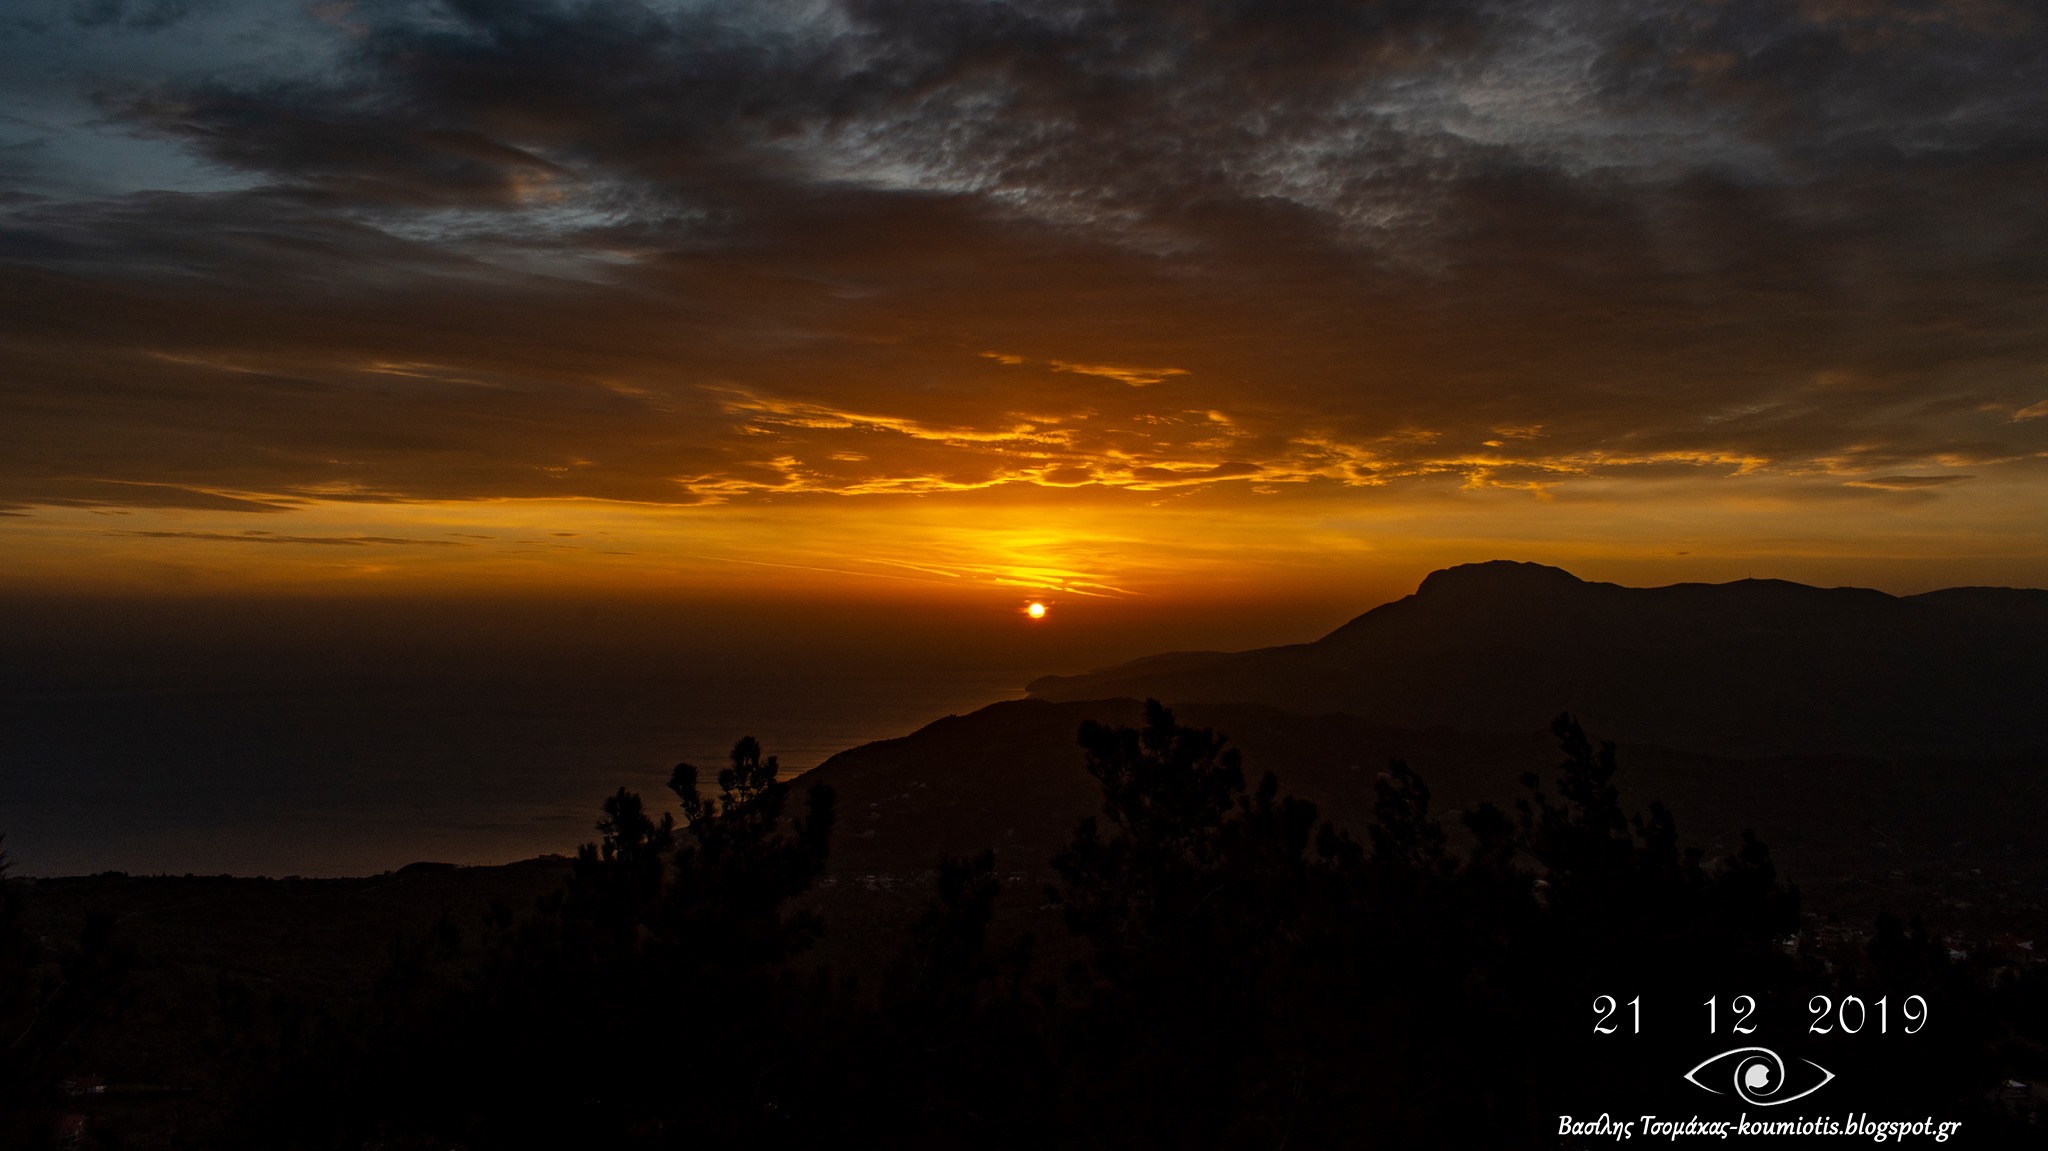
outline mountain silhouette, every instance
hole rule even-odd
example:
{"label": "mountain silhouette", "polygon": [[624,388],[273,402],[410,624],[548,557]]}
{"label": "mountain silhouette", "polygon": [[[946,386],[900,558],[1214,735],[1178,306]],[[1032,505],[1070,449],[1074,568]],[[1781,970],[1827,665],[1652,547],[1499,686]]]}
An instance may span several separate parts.
{"label": "mountain silhouette", "polygon": [[1813,587],[1774,579],[1640,588],[1584,581],[1566,571],[1537,564],[1495,561],[1436,570],[1413,594],[1367,612],[1315,642],[1234,653],[1190,652],[1159,655],[1082,675],[1042,677],[1028,685],[1032,697],[1053,701],[1155,697],[1171,703],[1259,703],[1305,713],[1342,713],[1387,726],[1506,733],[1540,731],[1551,717],[1567,710],[1610,738],[1720,755],[2009,755],[2048,749],[2048,709],[2038,705],[2048,687],[2048,591],[1966,586],[1899,598],[1873,589]]}

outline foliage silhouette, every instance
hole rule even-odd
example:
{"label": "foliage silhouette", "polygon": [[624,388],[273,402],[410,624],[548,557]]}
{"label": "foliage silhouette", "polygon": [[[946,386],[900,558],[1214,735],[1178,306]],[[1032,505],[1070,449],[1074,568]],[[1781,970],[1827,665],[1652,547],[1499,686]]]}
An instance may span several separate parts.
{"label": "foliage silhouette", "polygon": [[1247,795],[1239,755],[1210,730],[1181,727],[1158,701],[1148,701],[1142,730],[1085,723],[1079,736],[1088,772],[1101,784],[1108,830],[1089,818],[1053,863],[1061,882],[1051,892],[1072,931],[1090,944],[1090,963],[1069,973],[1080,1007],[1068,1045],[1079,1075],[1072,1085],[1078,1106],[1117,1141],[1177,1145],[1205,1142],[1229,1132],[1263,1084],[1258,1070],[1273,1060],[1272,1016],[1262,999],[1305,926],[1315,806],[1278,795],[1277,777],[1270,773]]}
{"label": "foliage silhouette", "polygon": [[28,893],[25,884],[7,874],[11,867],[0,836],[0,1147],[36,1147],[47,1142],[63,1104],[62,1086],[67,1076],[78,1074],[81,1053],[96,1046],[118,1022],[130,990],[136,958],[132,949],[118,938],[109,915],[88,914],[75,941],[56,948],[45,948],[27,931]]}
{"label": "foliage silhouette", "polygon": [[1556,1115],[1605,1097],[1653,1108],[1708,1106],[1676,1073],[1700,1058],[1696,1036],[1602,1045],[1585,1012],[1597,994],[1635,994],[1659,1005],[1739,992],[1790,1015],[1813,994],[1938,995],[1948,1028],[1923,1046],[1938,1075],[1870,1047],[1827,1057],[1846,1080],[1942,1105],[1993,1133],[2025,1121],[1985,1103],[1996,1069],[2048,1033],[2043,979],[1985,989],[1921,930],[1886,924],[1871,947],[1869,973],[1837,970],[1787,940],[1799,933],[1798,898],[1753,834],[1722,858],[1682,846],[1674,817],[1658,803],[1633,814],[1621,802],[1614,745],[1596,743],[1567,715],[1553,725],[1562,757],[1549,780],[1529,774],[1508,810],[1481,803],[1447,829],[1422,777],[1397,760],[1373,781],[1373,818],[1357,839],[1263,774],[1254,788],[1227,740],[1148,700],[1140,728],[1083,724],[1077,741],[1103,801],[1054,858],[1048,895],[1067,934],[1046,949],[1004,924],[1027,919],[987,853],[939,861],[932,895],[876,992],[796,965],[825,925],[793,904],[822,874],[835,805],[823,786],[796,797],[752,739],[740,741],[708,798],[686,764],[671,778],[682,816],[653,815],[631,791],[615,792],[563,890],[533,918],[496,914],[476,949],[449,923],[399,949],[374,1003],[301,1044],[294,1072],[253,1101],[246,1146],[810,1146],[827,1137],[896,1146],[1348,1146],[1369,1135],[1392,1145],[1557,1146]]}
{"label": "foliage silhouette", "polygon": [[49,1076],[39,1064],[33,1040],[39,1014],[36,991],[33,985],[36,949],[25,927],[26,898],[22,883],[8,875],[9,864],[0,838],[0,1146],[26,1146],[42,1138],[52,1117]]}
{"label": "foliage silhouette", "polygon": [[376,998],[352,1019],[334,1020],[282,1080],[254,1099],[233,1139],[244,1145],[357,1147],[370,1140],[401,1146],[525,1147],[542,1145],[665,1146],[693,1140],[733,1140],[777,1122],[790,1090],[785,1055],[801,1048],[797,1025],[807,1001],[782,964],[812,941],[818,925],[814,914],[785,912],[782,904],[808,887],[824,864],[834,819],[834,796],[827,786],[808,787],[802,813],[785,816],[791,789],[751,737],[736,744],[714,799],[698,796],[695,768],[678,764],[670,785],[682,801],[683,821],[649,815],[638,795],[622,789],[604,802],[599,842],[581,848],[566,889],[523,923],[496,913],[480,960],[464,964],[461,935],[450,922],[399,950]]}

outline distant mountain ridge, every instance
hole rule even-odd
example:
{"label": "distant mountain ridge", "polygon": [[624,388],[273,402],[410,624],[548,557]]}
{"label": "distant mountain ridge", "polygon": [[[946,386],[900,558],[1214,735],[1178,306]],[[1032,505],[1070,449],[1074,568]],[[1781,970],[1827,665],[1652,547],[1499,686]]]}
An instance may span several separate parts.
{"label": "distant mountain ridge", "polygon": [[1866,588],[1823,589],[1774,579],[1638,588],[1586,581],[1556,567],[1494,560],[1433,571],[1414,594],[1366,612],[1315,642],[1235,653],[1189,652],[1154,656],[1084,675],[1043,677],[1028,685],[1032,697],[1053,701],[1155,697],[1171,703],[1253,703],[1305,713],[1344,713],[1379,725],[1505,733],[1539,731],[1560,711],[1570,711],[1604,737],[1722,755],[1841,753],[1882,756],[2031,753],[2048,749],[2048,590],[1967,587],[1901,597]]}

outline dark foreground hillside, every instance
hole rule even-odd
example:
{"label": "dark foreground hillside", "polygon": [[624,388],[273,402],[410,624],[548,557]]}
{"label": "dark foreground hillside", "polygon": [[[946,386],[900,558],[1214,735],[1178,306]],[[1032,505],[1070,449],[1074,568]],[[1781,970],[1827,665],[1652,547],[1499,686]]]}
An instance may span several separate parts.
{"label": "dark foreground hillside", "polygon": [[[319,881],[97,877],[34,883],[26,934],[38,953],[8,969],[8,1025],[33,1039],[10,1053],[12,1144],[111,1147],[541,1147],[796,1146],[847,1138],[901,1146],[1357,1146],[1365,1133],[1392,1145],[1578,1146],[1561,1115],[1735,1116],[1744,1104],[1681,1073],[1735,1042],[1726,1027],[1759,1020],[1790,1068],[1826,1068],[1825,1114],[1959,1123],[1952,1146],[2032,1146],[2048,1064],[2048,974],[2015,942],[1953,935],[1960,908],[1900,881],[1858,892],[1904,916],[1817,913],[1752,835],[1706,841],[1638,793],[1718,763],[1678,757],[1654,770],[1592,743],[1564,721],[1544,743],[1394,732],[1245,708],[1245,751],[1155,705],[1080,706],[1025,702],[935,724],[916,736],[851,752],[792,785],[745,742],[715,782],[678,772],[679,821],[625,791],[605,803],[599,839],[576,858],[488,869],[415,868],[374,879]],[[1886,1012],[1883,1035],[1806,1034],[1814,997]],[[1402,741],[1472,770],[1447,773],[1444,795],[1408,764],[1360,761]],[[1271,767],[1329,796],[1327,811],[1265,773]],[[1085,821],[1050,814],[1068,802],[1094,808]],[[2009,903],[1978,914],[2008,922],[2027,913]],[[1705,1001],[1734,1014],[1705,1031]],[[991,851],[963,856],[978,828]],[[1039,746],[1064,727],[1064,752]]]}
{"label": "dark foreground hillside", "polygon": [[[566,856],[489,869],[430,865],[350,880],[100,876],[0,883],[0,1148],[432,1148],[805,1146],[828,1140],[925,1147],[1587,1146],[1617,1141],[1593,1116],[1804,1119],[1821,1138],[1828,1123],[1937,1121],[1953,1146],[2037,1146],[2048,1070],[2048,850],[2043,593],[1967,588],[1912,598],[1769,583],[1626,590],[1526,564],[1455,568],[1314,644],[1239,654],[1179,654],[1033,685],[1036,694],[842,753],[792,781],[747,738],[717,772],[678,767],[667,797],[618,792],[590,811],[597,840]],[[1621,745],[1602,744],[1562,711],[1582,704]]]}
{"label": "dark foreground hillside", "polygon": [[[1641,744],[1622,744],[1616,783],[1624,801],[1638,808],[1661,800],[1709,856],[1732,851],[1747,828],[1771,844],[1779,869],[1803,889],[1810,910],[1865,919],[1888,907],[1920,907],[1977,936],[2048,937],[2048,802],[2048,767],[2040,757],[1715,756]],[[1086,772],[1072,733],[1086,720],[1135,724],[1143,705],[1129,699],[1081,702],[1011,701],[933,723],[909,736],[841,752],[804,778],[832,785],[841,796],[844,822],[828,874],[848,883],[900,883],[928,868],[930,858],[992,846],[999,866],[1012,874],[1038,876],[1077,822],[1100,807],[1099,788]],[[1428,781],[1457,838],[1457,815],[1486,801],[1507,806],[1521,793],[1520,775],[1554,755],[1553,737],[1540,730],[1510,735],[1388,728],[1339,714],[1307,716],[1260,704],[1189,704],[1175,710],[1184,720],[1225,733],[1251,764],[1276,772],[1290,792],[1317,804],[1323,817],[1357,833],[1373,816],[1375,778],[1394,760],[1404,760]]]}

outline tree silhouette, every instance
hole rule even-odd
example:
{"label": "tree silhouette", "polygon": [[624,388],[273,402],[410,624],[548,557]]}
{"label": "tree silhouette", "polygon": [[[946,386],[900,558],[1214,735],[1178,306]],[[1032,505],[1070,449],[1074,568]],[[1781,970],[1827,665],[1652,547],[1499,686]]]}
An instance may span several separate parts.
{"label": "tree silhouette", "polygon": [[826,858],[835,810],[830,787],[807,787],[801,814],[785,815],[792,788],[750,737],[737,743],[714,798],[698,795],[695,768],[678,764],[670,785],[682,801],[683,820],[650,814],[637,794],[622,789],[604,801],[599,842],[582,846],[564,890],[523,923],[498,915],[479,960],[464,964],[459,934],[450,923],[399,950],[376,998],[352,1020],[342,1019],[258,1105],[246,1109],[232,1140],[246,1146],[356,1147],[368,1140],[400,1145],[664,1147],[686,1141],[735,1142],[777,1129],[803,1079],[783,1073],[808,1003],[785,966],[817,933],[816,915],[784,910],[815,879]]}
{"label": "tree silhouette", "polygon": [[1043,1146],[1058,1133],[1057,1064],[1048,1045],[1050,1022],[1044,1001],[1028,985],[1034,941],[1028,934],[997,950],[989,947],[989,925],[1001,888],[992,850],[969,858],[942,858],[935,872],[933,893],[910,930],[907,944],[885,975],[879,1001],[863,1014],[850,1034],[835,1036],[840,1050],[823,1068],[825,1080],[843,1086],[837,1094],[822,1092],[812,1116],[822,1130],[893,1147]]}
{"label": "tree silhouette", "polygon": [[792,788],[751,739],[739,741],[709,796],[688,764],[671,776],[681,817],[654,814],[629,790],[612,794],[564,889],[542,916],[489,927],[481,958],[468,960],[452,923],[402,948],[363,1025],[243,1135],[244,1146],[813,1145],[825,1137],[894,1146],[1267,1146],[1440,1145],[1446,1136],[1494,1147],[1556,1146],[1556,1115],[1604,1097],[1671,1112],[1712,1106],[1677,1074],[1700,1057],[1695,1035],[1600,1047],[1584,1013],[1598,992],[1683,1004],[1739,992],[1792,1016],[1812,993],[1936,994],[1949,1030],[1925,1044],[1946,1068],[1923,1076],[1878,1044],[1827,1063],[1879,1091],[1936,1090],[1987,1129],[2001,1120],[1981,1102],[1993,1043],[2039,1044],[2048,980],[2010,981],[1995,1000],[1966,979],[1927,932],[1888,922],[1870,949],[1874,975],[1839,975],[1782,942],[1797,926],[1797,899],[1753,834],[1722,859],[1682,846],[1675,818],[1659,804],[1631,813],[1616,787],[1616,752],[1561,715],[1553,727],[1562,755],[1549,779],[1528,775],[1509,809],[1480,803],[1447,829],[1421,776],[1398,760],[1373,780],[1373,818],[1357,837],[1326,823],[1267,771],[1254,788],[1226,739],[1148,700],[1139,728],[1083,724],[1077,739],[1103,802],[1052,861],[1051,898],[1067,931],[1047,948],[1065,968],[1033,969],[1033,945],[991,946],[1002,891],[993,853],[939,861],[932,895],[875,995],[793,965],[823,928],[815,914],[790,907],[821,874],[834,818],[829,788]]}
{"label": "tree silhouette", "polygon": [[835,795],[828,785],[807,786],[804,813],[784,822],[790,784],[777,781],[777,758],[761,759],[759,744],[749,736],[735,744],[728,766],[718,773],[719,794],[714,800],[698,795],[696,768],[679,763],[668,786],[682,799],[685,839],[675,856],[658,933],[710,949],[694,952],[713,970],[761,970],[810,945],[820,928],[818,917],[812,912],[783,913],[783,904],[808,889],[824,868],[835,818]]}
{"label": "tree silhouette", "polygon": [[95,911],[86,916],[75,940],[46,949],[28,931],[28,893],[24,883],[7,875],[10,865],[0,839],[0,1147],[41,1145],[61,1104],[59,1086],[65,1076],[79,1072],[79,1054],[106,1037],[128,997],[136,961],[133,949],[117,937],[111,915]]}
{"label": "tree silhouette", "polygon": [[1054,864],[1061,881],[1052,891],[1089,955],[1069,976],[1074,1006],[1062,1016],[1061,1058],[1067,1066],[1068,1123],[1126,1144],[1341,1144],[1367,1125],[1396,1144],[1439,1140],[1442,1115],[1457,1113],[1463,1132],[1501,1147],[1542,1142],[1540,1112],[1556,1099],[1560,1037],[1579,1035],[1588,986],[1608,975],[1713,971],[1761,991],[1796,984],[1797,966],[1773,945],[1796,924],[1796,893],[1777,882],[1767,851],[1750,836],[1735,857],[1712,864],[1679,849],[1675,821],[1660,805],[1630,817],[1617,794],[1613,746],[1596,746],[1568,716],[1554,725],[1563,757],[1551,782],[1530,775],[1512,816],[1483,804],[1464,818],[1470,849],[1455,852],[1420,776],[1398,761],[1374,781],[1374,817],[1362,841],[1316,820],[1314,806],[1282,796],[1271,772],[1248,794],[1239,757],[1210,731],[1183,727],[1154,700],[1140,729],[1083,726],[1079,739],[1104,798],[1103,816],[1084,822]]}
{"label": "tree silhouette", "polygon": [[1262,1107],[1275,1016],[1261,1002],[1270,980],[1285,964],[1305,913],[1315,806],[1280,794],[1271,772],[1247,795],[1239,754],[1212,731],[1178,726],[1169,710],[1152,699],[1141,730],[1086,723],[1079,733],[1088,772],[1101,783],[1107,832],[1095,817],[1084,821],[1053,865],[1061,881],[1050,893],[1064,909],[1069,929],[1090,945],[1090,963],[1071,974],[1081,1008],[1069,1049],[1085,1072],[1076,1082],[1080,1107],[1119,1141],[1164,1145],[1212,1142]]}
{"label": "tree silhouette", "polygon": [[26,897],[22,883],[8,875],[9,863],[0,838],[0,1146],[28,1146],[42,1138],[51,1117],[48,1094],[50,1076],[40,1064],[35,1034],[39,1010],[34,982],[35,946],[25,927]]}

